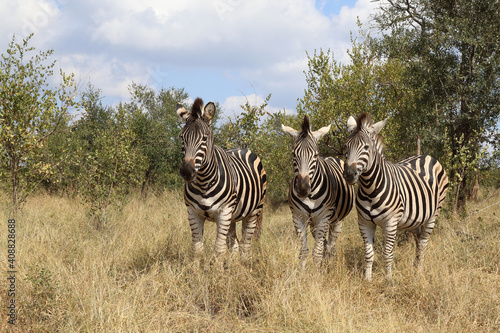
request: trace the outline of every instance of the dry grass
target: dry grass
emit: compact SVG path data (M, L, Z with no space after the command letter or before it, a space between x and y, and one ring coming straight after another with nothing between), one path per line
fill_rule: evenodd
M44 195L32 198L17 221L17 286L18 319L15 328L19 332L140 332L161 331L184 332L407 332L495 332L500 330L500 204L491 206L500 200L499 195L468 207L473 214L467 219L441 218L431 238L423 272L417 273L413 270L414 242L401 237L395 250L394 284L388 284L384 277L381 253L381 233L377 233L376 256L373 284L366 283L362 278L362 243L353 212L347 219L333 258L318 271L310 260L305 271L299 269L297 242L294 238L290 212L286 206L275 209L266 206L263 234L259 243L254 244L252 259L243 264L237 257L229 256L223 269L213 261L215 225L206 223L205 252L198 268L191 253L191 238L182 197L178 193L166 192L163 196L142 201L137 198L131 200L121 212L115 212L106 226L98 231L93 228L83 207L75 200ZM6 227L4 222L0 244L1 254L6 248ZM0 332L12 328L4 315L0 325ZM7 221L6 210L0 210L0 221ZM8 297L3 291L0 298L5 305ZM2 286L6 288L6 279L2 279Z

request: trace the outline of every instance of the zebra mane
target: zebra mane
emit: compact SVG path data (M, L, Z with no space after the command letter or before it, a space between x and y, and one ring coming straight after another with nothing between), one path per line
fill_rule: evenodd
M373 125L373 120L370 115L366 112L362 112L358 117L356 121L357 125L356 132L362 131L361 130ZM382 155L383 155L383 151L385 147L385 144L383 143L382 136L379 134L372 134L370 135L374 141L376 149Z
M368 113L364 112L358 116L358 117L356 121L357 125L357 127L356 131L358 132L362 130L364 128L366 128L372 125L373 125L373 121L371 117Z
M204 103L202 99L198 97L199 98L196 98L193 104L191 109L190 116L195 119L198 118L202 118L203 113L203 109Z
M302 138L306 138L309 134L310 135L311 130L310 129L310 124L309 119L307 115L305 115L304 118L301 128L301 136Z

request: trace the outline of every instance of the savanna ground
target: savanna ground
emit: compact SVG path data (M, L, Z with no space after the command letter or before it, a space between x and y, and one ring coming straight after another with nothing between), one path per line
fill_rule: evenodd
M120 211L113 212L104 228L97 231L89 221L86 208L73 199L42 195L31 198L16 221L16 298L18 319L14 327L7 323L7 280L2 278L2 316L0 331L37 332L141 332L160 331L183 332L500 332L500 191L491 191L468 206L469 216L464 218L441 216L431 237L423 271L416 274L413 265L415 246L412 238L400 234L395 250L394 284L385 281L381 251L381 231L377 231L374 282L368 283L363 280L362 271L364 256L354 210L344 222L344 228L336 247L336 254L321 269L316 269L309 258L305 271L301 270L298 258L298 243L294 236L289 209L286 205L265 208L263 233L259 242L253 244L253 257L243 265L238 258L229 258L225 269L213 264L215 224L206 223L205 250L199 267L194 263L185 207L180 193L167 191L163 195L142 200L138 197L134 198ZM4 270L6 266L7 211L2 207L0 214L2 225L0 245ZM4 194L1 203L9 199Z

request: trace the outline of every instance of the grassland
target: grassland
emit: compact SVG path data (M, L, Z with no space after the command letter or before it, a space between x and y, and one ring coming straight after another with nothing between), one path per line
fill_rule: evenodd
M418 273L413 270L414 242L402 234L395 249L394 283L390 284L385 280L381 252L381 233L377 231L376 256L373 283L364 282L362 275L363 251L354 211L346 220L334 256L321 269L316 269L310 259L305 270L300 270L297 242L294 235L288 206L266 207L262 237L253 247L253 257L246 263L241 263L238 257L228 256L225 268L213 264L215 224L206 224L205 249L200 265L196 265L191 250L190 232L181 195L173 191L143 200L133 197L121 211L112 212L105 227L97 231L89 221L86 208L74 199L43 195L32 197L17 219L16 232L16 297L18 318L14 327L7 323L7 280L2 278L1 307L5 314L1 316L0 331L35 332L344 332L500 332L500 192L491 192L469 206L467 218L441 217L431 238L423 271ZM3 206L0 213L2 223L0 245L2 260L6 264L7 211Z

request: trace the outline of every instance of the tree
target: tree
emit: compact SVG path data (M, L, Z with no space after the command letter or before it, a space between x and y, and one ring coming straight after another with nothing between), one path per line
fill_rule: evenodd
M346 130L346 122L349 116L356 116L363 112L367 112L377 121L389 117L390 121L384 131L384 142L388 148L386 154L391 160L397 160L415 154L415 140L417 128L422 128L422 119L417 117L408 117L406 110L415 110L415 91L405 83L405 78L402 71L403 65L398 59L387 61L381 60L377 56L374 40L362 30L359 39L351 39L352 46L348 53L351 59L350 63L344 64L338 63L330 51L315 51L313 56L308 55L308 70L305 74L307 86L303 97L298 100L297 110L300 118L308 114L314 127L320 128L332 123L332 133L326 136L319 144L320 154L324 156L342 156L344 152L344 144L348 134Z
M103 105L102 101L101 90L89 83L86 90L81 94L81 98L79 104L82 108L82 113L79 119L68 119L68 121L62 122L58 129L48 140L44 146L40 157L44 162L52 161L52 168L50 174L43 179L42 183L47 191L51 193L58 191L65 192L71 195L77 195L80 191L81 181L86 175L84 156L92 152L99 138L100 133L107 130L112 122L113 108Z
M188 99L188 94L182 89L176 89L172 87L168 89L163 88L158 91L146 86L133 83L129 89L133 101L126 106L132 114L131 125L138 142L139 150L146 160L146 168L141 178L141 193L145 197L151 185L160 185L172 187L179 187L183 184L178 174L178 167L182 158L181 140L178 139L182 129L176 111L177 103Z
M488 142L498 149L498 141L491 135L498 124L500 109L500 89L498 84L500 77L500 41L498 37L500 33L500 6L498 1L482 0L473 1L461 0L452 1L440 0L436 1L424 0L389 0L380 5L381 11L374 18L379 30L384 35L380 39L379 49L382 57L404 61L408 79L413 78L413 86L418 86L423 90L418 104L420 113L413 116L434 117L436 137L445 143L444 159L452 186L454 212L465 207L465 200L475 185L483 145Z
M71 124L71 116L63 118L58 127L51 136L48 137L46 142L40 150L38 154L30 161L34 164L50 165L51 168L42 173L30 172L27 176L28 180L34 184L38 184L50 194L60 193L77 194L77 181L78 177L75 173L79 166L75 161L74 156L78 149L72 137L73 126ZM29 170L35 170L35 168L28 167Z
M27 46L33 35L29 35L21 44L15 43L15 35L12 39L6 53L1 55L0 66L0 163L3 178L7 178L12 199L12 208L15 216L20 205L38 183L30 181L29 175L35 174L42 175L49 174L52 166L50 161L41 162L36 160L42 148L49 138L65 120L68 115L68 110L76 105L75 100L77 88L75 84L73 75L66 75L61 71L61 82L58 88L50 88L49 80L53 73L54 61L47 63L49 57L53 54L53 50L41 52L31 57L28 55L36 48Z
M145 167L145 159L139 150L137 137L132 128L132 122L133 118L128 109L121 103L115 109L103 105L101 99L101 92L90 85L88 89L82 96L82 104L85 111L80 119L76 122L71 136L72 146L75 147L70 164L76 169L75 173L78 191L86 202L90 203L90 212L97 230L103 227L107 219L108 207L125 199L131 188L138 184Z

